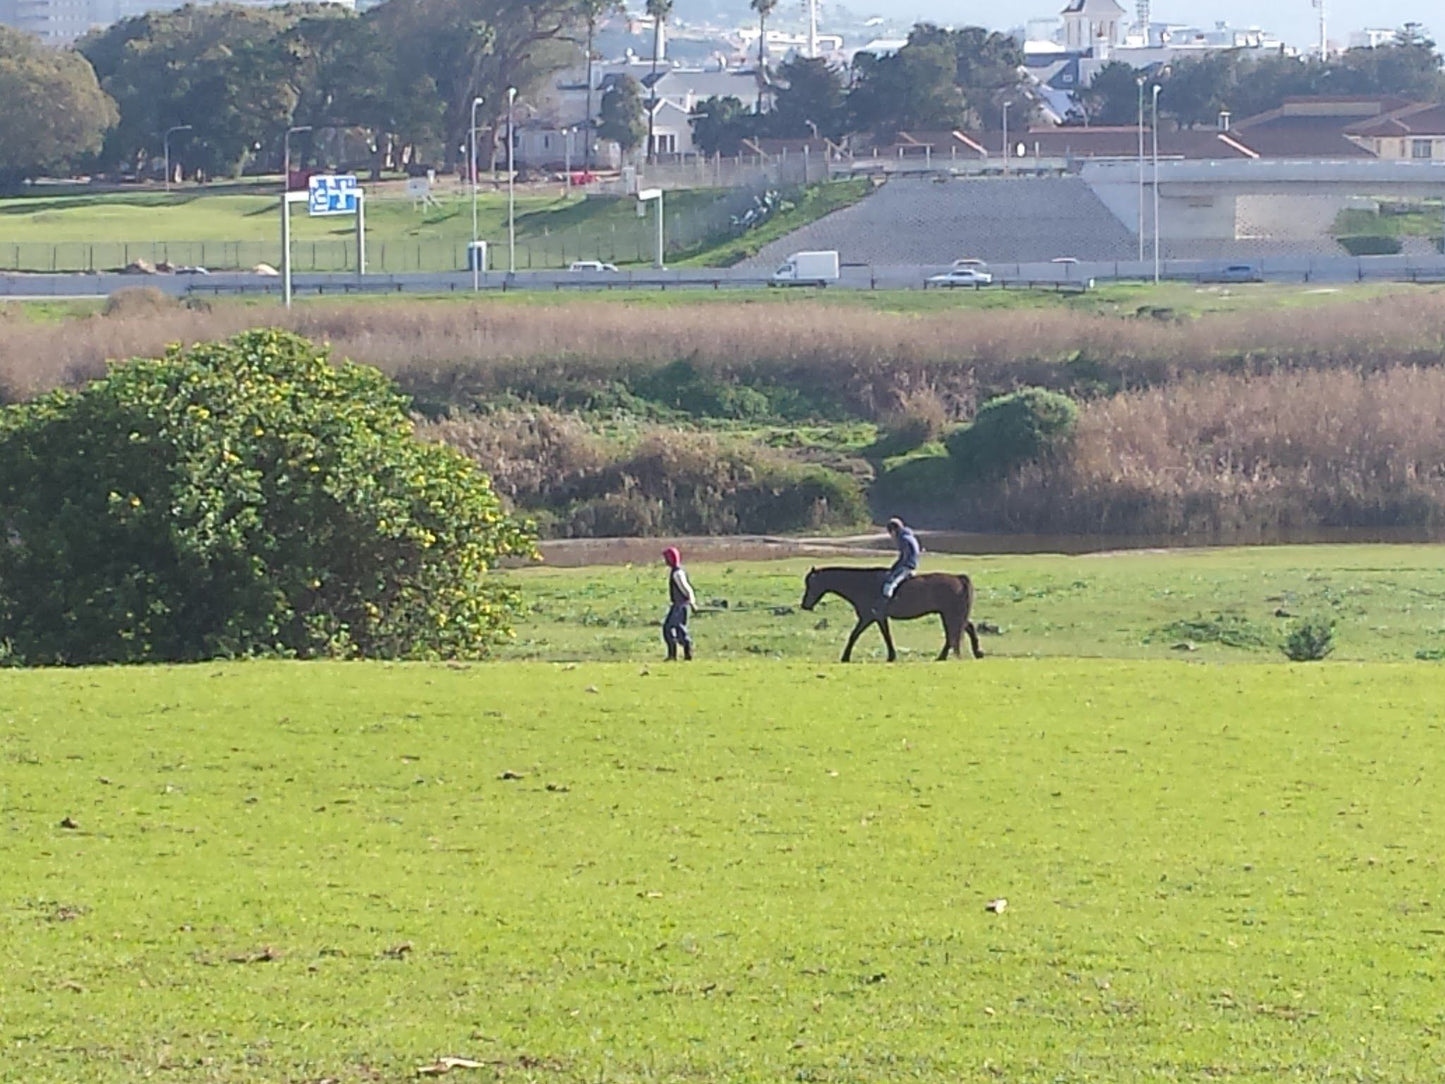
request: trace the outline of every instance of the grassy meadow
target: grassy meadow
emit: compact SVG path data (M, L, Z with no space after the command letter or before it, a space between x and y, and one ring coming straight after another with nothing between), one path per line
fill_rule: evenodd
M366 1082L407 1080L445 1056L478 1062L460 1080L647 1081L1437 1080L1445 1012L1437 995L1445 802L1435 776L1445 669L1381 663L1233 666L1111 660L1003 659L926 668L739 659L672 667L627 663L442 665L250 664L0 673L0 1043L0 1082Z
M1281 661L1280 640L1298 619L1334 621L1334 659L1358 661L1445 660L1445 567L1440 546L1417 545L1234 547L1230 548L1082 555L925 556L925 570L966 572L976 584L975 620L999 629L982 637L986 656L1021 658L1192 659L1211 662ZM688 564L703 611L691 620L701 657L734 660L756 657L821 662L836 660L854 620L852 608L833 595L809 613L799 610L805 573L812 564L886 565L891 555L881 553L760 562ZM657 565L530 569L517 574L528 610L503 658L560 662L652 659L663 651L658 628L665 610L666 584L659 543ZM936 617L892 624L901 659L931 660L943 643ZM860 639L854 660L884 658L881 636L872 629Z

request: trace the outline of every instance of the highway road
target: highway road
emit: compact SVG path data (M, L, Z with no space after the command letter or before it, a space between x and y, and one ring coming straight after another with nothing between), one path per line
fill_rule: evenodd
M1248 263L1265 281L1332 284L1366 281L1445 281L1445 256L1317 257L1278 257L1259 259L1165 261L1161 275L1168 280L1198 281L1214 278L1228 266ZM279 277L230 272L205 275L165 274L161 275L0 273L0 299L102 298L122 289L149 285L176 296L281 295ZM613 272L526 271L513 274L490 272L480 276L480 290L490 293L517 290L584 293L624 290L711 290L761 288L769 281L755 269L697 268L656 270L651 268ZM293 291L298 297L367 294L441 294L470 292L473 288L471 272L359 275L342 273L302 274L293 277ZM1108 262L991 264L997 287L1079 288L1090 282L1149 280L1154 275L1152 262L1114 261ZM921 289L930 275L947 269L939 266L887 266L851 264L844 260L837 289Z

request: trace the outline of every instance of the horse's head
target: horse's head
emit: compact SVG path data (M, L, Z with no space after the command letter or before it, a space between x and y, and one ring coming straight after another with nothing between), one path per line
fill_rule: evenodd
M824 593L824 589L817 568L815 567L810 570L805 579L805 589L801 604L801 609L810 611L813 609Z

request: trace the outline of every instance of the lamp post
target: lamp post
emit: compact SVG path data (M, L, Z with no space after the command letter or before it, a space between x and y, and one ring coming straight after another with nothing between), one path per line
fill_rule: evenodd
M1006 101L1002 105L1002 131L1003 153L1003 171L1005 178L1008 174L1009 164L1008 113L1010 102Z
M1153 277L1156 284L1160 282L1160 232L1159 209L1158 110L1158 98L1163 86L1156 83L1152 89L1153 114L1152 121L1152 149L1153 161L1152 165L1153 195L1153 258L1154 262Z
M468 261L471 266L474 292L480 289L480 261L478 257L478 188L477 165L477 109L483 102L483 98L478 96L473 99L471 106L469 167L472 192L471 244L468 251Z
M562 129L562 133L564 142L564 175L566 188L569 194L571 189L572 182L571 173L570 150L570 144L571 136L574 130L571 126Z
M515 179L514 156L515 139L514 132L514 105L517 92L515 87L509 87L507 91L508 99L508 113L507 128L509 185L508 186L508 234L509 256L509 273L514 274L516 269L515 254Z
M171 187L171 172L169 148L169 141L172 133L192 130L193 125L174 125L165 131L163 141L165 168L165 191L169 192Z
M1136 202L1137 206L1137 228L1138 260L1141 265L1144 260L1144 100L1144 76L1136 77L1138 92L1138 150L1137 163L1138 169Z

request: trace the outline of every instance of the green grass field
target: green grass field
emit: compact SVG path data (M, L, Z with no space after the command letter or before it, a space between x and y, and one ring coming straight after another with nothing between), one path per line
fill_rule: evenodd
M483 1063L457 1079L558 1081L1309 1080L1438 1081L1445 1010L1438 995L1445 804L1436 777L1445 670L1424 665L1219 666L1164 662L1002 659L926 669L744 660L668 668L620 664L433 666L243 664L0 674L0 1044L0 1080L14 1083L402 1081L443 1055Z
M1320 617L1334 621L1337 659L1390 661L1445 658L1445 573L1441 547L1372 545L1211 549L1086 556L926 556L925 569L969 573L976 585L975 620L998 626L1002 634L983 637L986 654L1017 657L1191 658L1220 662L1280 660L1279 640L1296 619ZM810 563L883 564L888 555L689 566L704 609L691 623L703 656L732 659L760 656L821 662L836 658L853 623L852 609L833 596L809 614L797 609ZM658 629L665 606L665 577L657 567L533 569L518 574L529 611L506 657L558 661L645 659L662 652ZM893 623L895 639L904 658L932 659L943 643L936 618ZM872 629L861 638L855 658L882 658L882 640Z
M727 597L730 610L697 619L698 663L658 663L656 569L535 570L516 574L531 608L511 655L583 661L432 665L246 663L0 673L0 1082L398 1082L445 1056L480 1062L457 1079L557 1081L1316 1080L1438 1081L1445 1010L1438 995L1445 801L1437 777L1445 670L1436 663L1378 661L1445 644L1445 580L1435 547L1304 547L1091 557L930 558L978 577L981 617L1004 625L988 660L950 664L832 664L846 626L835 600L809 615L794 612L805 562L694 566L702 598ZM1283 608L1328 610L1340 619L1337 661L1286 665L1270 645L1204 643L1179 657L1150 630L1199 615L1240 613L1199 627L1268 633ZM937 630L899 625L904 641L931 652Z
M0 268L40 271L122 267L135 258L229 269L279 261L279 212L276 192L184 190L173 192L123 192L0 199ZM596 258L619 263L650 263L654 256L654 220L637 218L634 200L584 199L555 184L523 187L516 195L515 220L519 269L566 266L573 259ZM472 236L472 200L468 188L442 185L435 206L418 208L396 188L370 194L366 207L368 266L373 271L455 270L466 267L466 247ZM776 236L863 196L867 183L846 182L810 190L794 211L778 216L754 237L721 245L712 243L717 190L670 191L666 200L669 243L687 242L681 264L731 263ZM300 206L293 215L293 257L299 270L334 270L355 267L352 217L309 218ZM504 189L485 189L478 198L478 236L490 243L492 269L507 267L508 198Z

